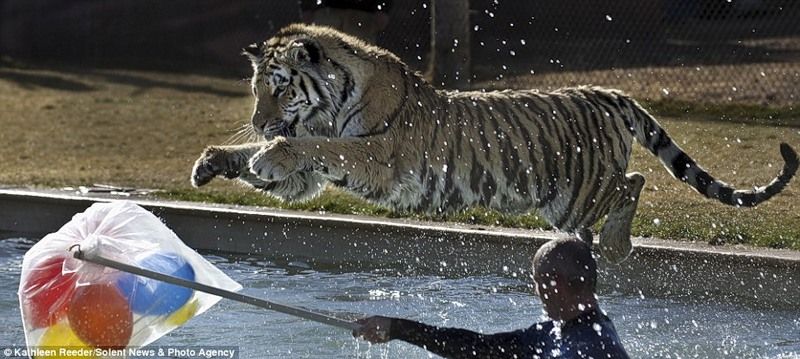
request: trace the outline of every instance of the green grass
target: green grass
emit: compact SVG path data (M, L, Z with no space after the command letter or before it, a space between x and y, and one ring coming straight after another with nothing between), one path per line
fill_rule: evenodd
M432 216L414 213L404 213L394 212L382 207L374 205L340 190L328 189L319 196L308 201L291 203L282 201L267 195L259 195L252 192L203 192L196 190L182 190L175 190L156 192L152 194L159 199L252 206L318 212L373 216L391 218L410 218L420 220L446 221L478 225L522 228L533 229L550 229L549 224L535 214L515 215L503 214L497 211L480 208L472 208L455 213L442 216Z
M214 203L220 203L236 205L264 207L332 213L387 217L392 214L389 210L366 202L355 197L339 191L330 190L320 196L304 202L285 202L270 196L247 191L227 192L209 192L191 189L176 189L174 190L155 192L153 195L161 199L184 201Z
M800 226L774 221L758 216L754 218L737 216L724 216L713 212L702 214L693 213L687 217L686 212L672 213L668 211L656 214L649 211L639 211L633 222L632 231L636 236L675 239L681 239L708 243L713 245L736 244L743 244L760 247L800 250Z
M681 211L678 204L665 206L659 211L639 211L633 223L632 231L635 236L676 239L704 242L714 245L735 244L744 244L763 247L800 250L800 226L787 226L767 220L758 215L754 218L729 215L725 213L738 210L753 211L749 209L734 209L722 207L717 211L701 213ZM511 215L481 208L473 208L443 216L435 217L411 213L398 213L369 203L339 190L329 189L319 196L309 201L296 203L287 203L266 195L257 195L247 192L226 193L214 192L209 193L195 190L177 190L158 192L154 194L159 199L265 207L316 212L373 216L391 218L404 218L461 223L484 226L492 226L527 229L551 229L551 226L534 212L522 215ZM595 226L595 233L599 233L602 221Z

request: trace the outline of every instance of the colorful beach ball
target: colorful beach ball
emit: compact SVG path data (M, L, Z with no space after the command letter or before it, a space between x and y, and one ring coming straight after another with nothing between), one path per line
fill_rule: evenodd
M122 274L117 281L117 285L124 297L128 299L132 310L136 313L142 315L167 315L176 311L187 303L193 294L194 290L131 274ZM195 272L191 265L182 257L173 253L155 253L135 262L137 266L150 270L191 281L195 281Z

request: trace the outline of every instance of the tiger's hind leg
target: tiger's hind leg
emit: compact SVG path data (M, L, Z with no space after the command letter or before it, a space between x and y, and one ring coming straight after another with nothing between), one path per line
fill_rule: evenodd
M635 172L626 175L625 183L620 190L620 195L617 199L617 203L611 208L601 231L599 243L602 255L609 261L613 263L619 263L626 259L632 250L632 246L630 237L632 221L636 211L641 190L644 186L645 180L641 174Z

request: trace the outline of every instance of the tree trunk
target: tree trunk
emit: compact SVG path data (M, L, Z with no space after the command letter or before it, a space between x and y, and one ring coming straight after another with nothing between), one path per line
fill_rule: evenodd
M471 81L469 4L469 0L432 0L431 54L429 60L429 70L434 86L445 88L467 89Z

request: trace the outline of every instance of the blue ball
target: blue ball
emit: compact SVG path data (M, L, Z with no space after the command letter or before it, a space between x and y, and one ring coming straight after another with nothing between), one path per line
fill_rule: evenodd
M164 315L172 313L184 305L192 296L194 290L151 279L126 273L117 280L117 286L122 294L129 302L134 313L145 315ZM156 253L136 262L139 267L184 279L195 281L195 272L191 265L182 257L173 253Z

